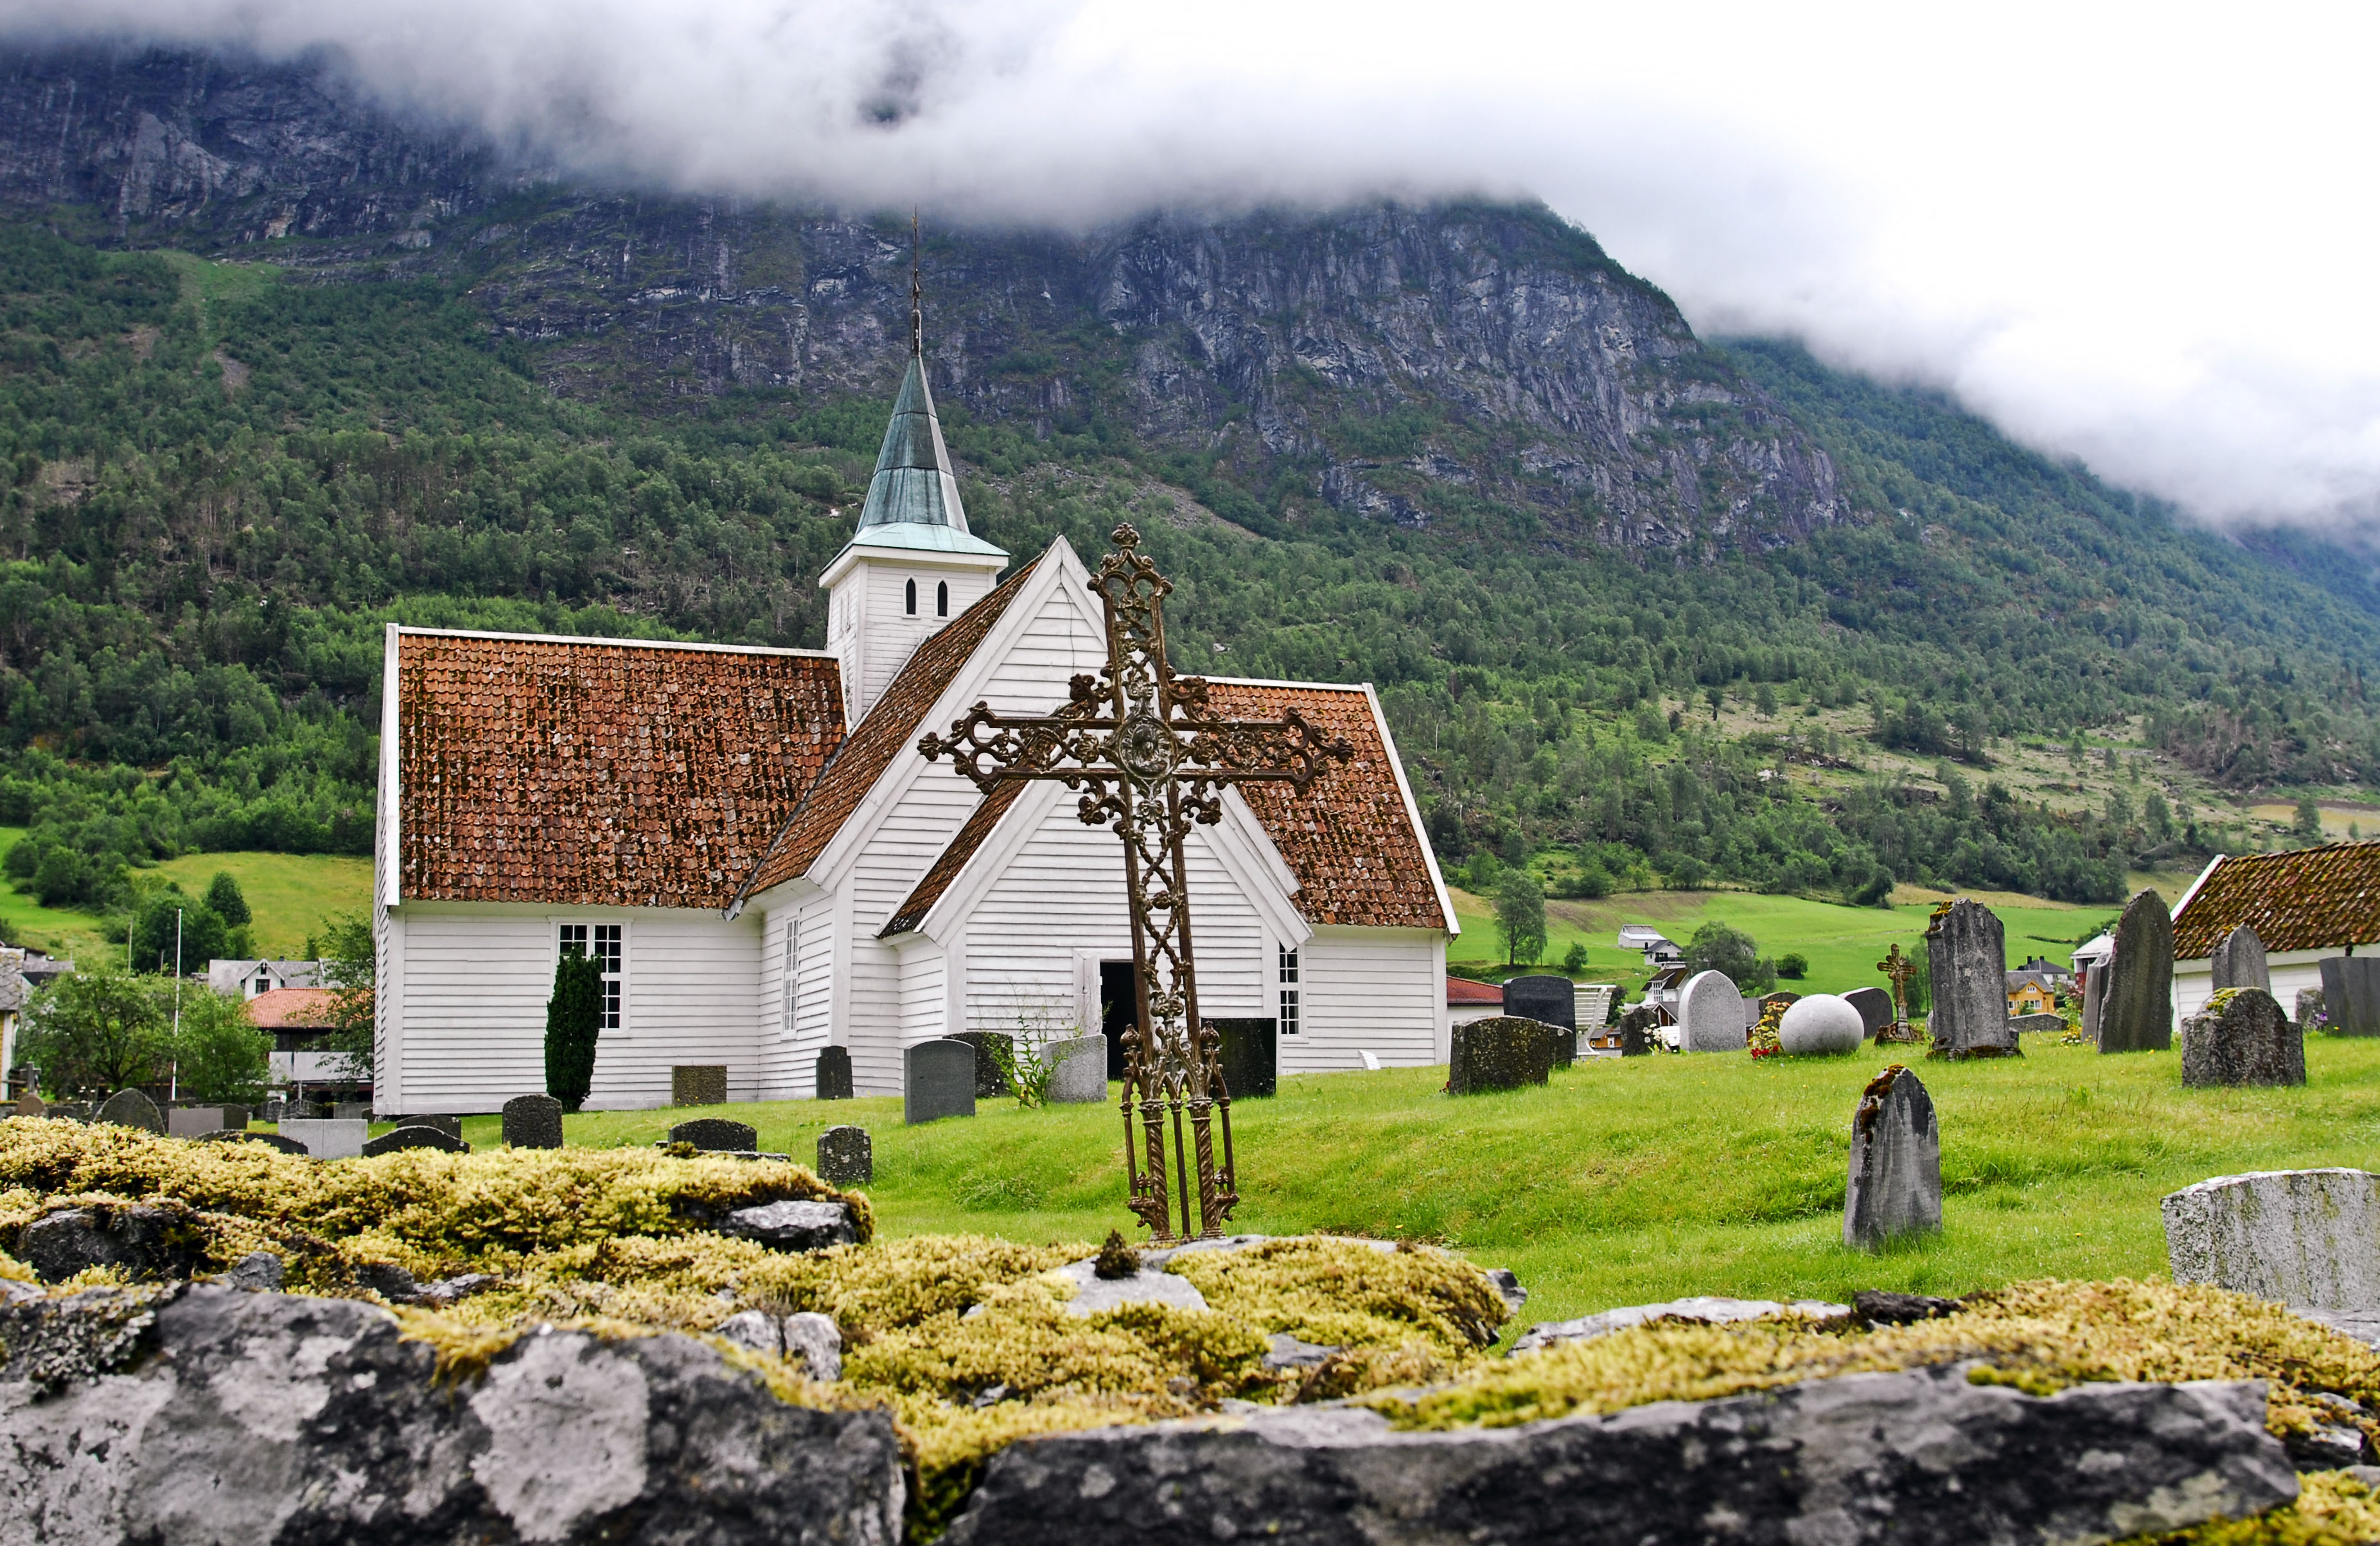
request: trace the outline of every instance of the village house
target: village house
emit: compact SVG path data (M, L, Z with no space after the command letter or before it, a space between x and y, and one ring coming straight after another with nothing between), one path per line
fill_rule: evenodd
M981 701L1004 713L1048 713L1069 700L1069 680L1105 663L1103 615L1081 557L1062 539L1022 565L970 530L915 345L855 536L819 578L830 598L825 651L388 628L373 917L378 957L373 1103L381 1113L480 1113L543 1086L542 1023L559 955L579 950L601 963L604 998L590 1108L665 1105L674 1065L723 1065L735 1101L810 1096L821 1051L846 1048L858 1093L898 1093L905 1046L965 1030L1050 1035L1118 1029L1105 1007L1130 998L1132 953L1118 837L1077 820L1075 796L1055 782L1004 786L990 797L917 746ZM1377 696L1367 685L1210 678L1212 707L1238 718L1277 718L1293 709L1354 749L1305 790L1258 783L1225 794L1221 822L1194 829L1186 857L1204 1015L1271 1023L1281 1074L1444 1061L1449 1030L1445 956L1456 923Z
M2175 1023L2196 1014L2212 995L2212 956L2216 946L2240 923L2250 925L2265 949L2273 995L2288 1009L2300 990L2321 988L2320 962L2326 957L2353 955L2380 942L2380 840L2366 840L2271 854L2217 857L2203 870L2173 910Z
M313 960L234 959L216 958L208 962L207 980L210 990L226 996L236 993L250 1001L265 992L285 989L313 988L321 985L320 962Z

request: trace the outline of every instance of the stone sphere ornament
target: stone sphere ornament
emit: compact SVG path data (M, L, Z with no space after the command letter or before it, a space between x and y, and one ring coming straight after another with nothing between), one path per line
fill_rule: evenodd
M1781 1051L1788 1055L1839 1055L1858 1051L1865 1034L1865 1024L1859 1008L1839 995L1820 993L1804 996L1787 1008L1778 1027Z

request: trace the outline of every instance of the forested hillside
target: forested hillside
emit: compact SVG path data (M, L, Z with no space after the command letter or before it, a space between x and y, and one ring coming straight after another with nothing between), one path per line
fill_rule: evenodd
M1224 674L1372 680L1381 688L1442 858L1481 869L1532 858L1563 890L1713 880L1873 900L1898 878L2113 900L2140 853L2187 854L2217 837L2127 763L2131 792L2054 810L2001 780L2010 742L2146 741L2232 791L2362 785L2380 772L2380 739L2362 686L2380 636L2355 584L2309 582L2325 566L2302 540L2254 553L2019 448L1944 403L1831 372L1787 345L1706 346L1661 298L1541 209L1377 207L1335 214L1153 223L1075 239L938 235L927 254L933 366L978 530L1021 555L1062 531L1087 554L1127 515L1182 586L1172 621L1185 663ZM468 158L357 153L455 185L429 214L346 190L313 223L261 173L181 195L71 122L54 140L85 159L42 171L30 66L0 86L25 113L0 178L20 216L0 228L0 458L11 474L0 527L0 823L32 827L9 863L47 902L113 907L140 864L189 848L369 851L380 627L388 620L819 645L818 571L847 538L897 369L905 229L822 216L504 186ZM240 100L303 116L348 110L249 83ZM1884 748L1921 759L1923 779L1865 771Z

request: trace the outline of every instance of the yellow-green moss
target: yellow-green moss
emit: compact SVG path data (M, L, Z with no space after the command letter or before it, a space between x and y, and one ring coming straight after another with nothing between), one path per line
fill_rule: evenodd
M2380 1540L2380 1496L2355 1477L2338 1471L2301 1475L2301 1495L2295 1503L2243 1521L2223 1520L2165 1535L2132 1538L2118 1546L2367 1546Z

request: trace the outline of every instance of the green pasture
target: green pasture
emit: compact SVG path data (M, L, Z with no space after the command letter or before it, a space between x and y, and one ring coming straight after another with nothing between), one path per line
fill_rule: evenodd
M2160 1275L2167 1269L2158 1200L2176 1188L2217 1174L2380 1162L2380 1043L2317 1038L2308 1045L2310 1086L2300 1090L2183 1090L2176 1053L2114 1056L2029 1040L2022 1060L1920 1065L1942 1127L1946 1227L1940 1236L1872 1258L1840 1245L1851 1113L1881 1056L1785 1061L1721 1054L1585 1060L1541 1089L1456 1099L1440 1093L1444 1067L1288 1077L1277 1097L1233 1106L1244 1201L1234 1224L1268 1234L1327 1231L1441 1242L1517 1272L1533 1294L1524 1319L1555 1319L1692 1294L1842 1299L1864 1287L1956 1295L2017 1279ZM1130 1221L1121 1204L1123 1127L1113 1104L1027 1110L1006 1099L982 1102L978 1116L905 1128L896 1099L580 1114L565 1120L569 1142L597 1146L650 1143L694 1114L753 1123L764 1148L808 1160L825 1126L854 1122L872 1132L878 1175L868 1190L886 1235L967 1231L1033 1241L1095 1239ZM501 1142L498 1118L469 1117L463 1126L475 1146Z
M361 857L259 852L195 853L160 863L155 871L176 882L192 898L202 896L214 873L226 870L236 878L251 907L254 943L261 955L276 957L300 957L310 935L321 934L324 921L336 913L365 911L370 896L371 860ZM0 938L67 956L96 955L112 948L121 956L121 936L113 947L106 943L104 919L80 911L45 907L0 873ZM0 860L25 834L22 828L0 827Z

